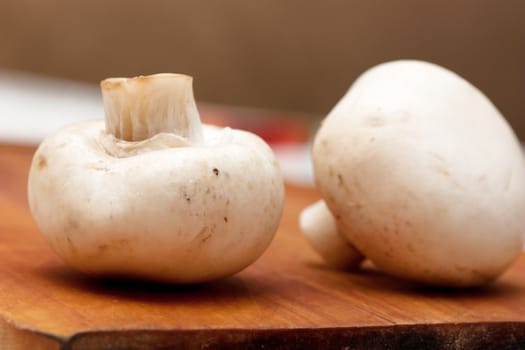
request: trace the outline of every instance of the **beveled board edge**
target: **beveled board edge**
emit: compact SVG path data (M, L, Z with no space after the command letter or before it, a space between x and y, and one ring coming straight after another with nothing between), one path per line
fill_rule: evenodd
M19 326L0 318L0 349L11 350L61 350L66 342L64 338L45 333L29 328Z
M525 322L490 322L468 323L450 323L415 325L401 325L365 327L275 329L246 329L156 330L143 329L131 330L111 330L80 332L69 337L60 337L18 328L4 321L0 338L5 349L12 350L26 349L45 350L118 350L131 349L135 350L176 349L330 349L357 349L525 349Z

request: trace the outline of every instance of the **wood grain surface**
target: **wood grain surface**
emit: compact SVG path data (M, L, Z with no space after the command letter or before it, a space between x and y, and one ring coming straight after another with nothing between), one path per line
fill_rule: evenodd
M507 273L494 283L484 288L457 292L452 290L429 288L390 278L371 268L352 273L326 268L299 233L297 218L302 208L319 197L313 190L288 186L284 215L277 235L267 252L254 264L235 276L222 281L202 285L184 286L163 285L130 281L105 281L88 278L71 270L60 261L39 234L28 211L26 196L27 173L34 148L0 145L0 348L5 349L215 349L221 348L246 349L364 349L419 348L472 349L487 348L502 349L525 348L525 256L521 257Z

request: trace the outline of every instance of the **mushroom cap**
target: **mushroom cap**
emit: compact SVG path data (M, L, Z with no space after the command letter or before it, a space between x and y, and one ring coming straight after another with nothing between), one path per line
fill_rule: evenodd
M430 284L448 286L476 286L494 279L506 269L522 251L525 225L525 165L521 147L513 132L495 106L476 88L454 73L436 65L418 61L395 61L377 66L364 73L353 85L326 118L316 136L313 147L314 171L317 185L332 213L339 218L338 226L357 249L384 271L393 275Z
M282 212L284 197L283 180L271 149L258 136L242 131L202 125L206 142L191 147L176 135L162 134L138 143L118 140L105 132L103 120L76 124L65 128L44 140L35 154L31 168L28 185L29 204L36 223L55 251L71 266L85 273L97 276L139 278L163 282L192 283L216 279L236 273L256 260L265 250L275 234Z

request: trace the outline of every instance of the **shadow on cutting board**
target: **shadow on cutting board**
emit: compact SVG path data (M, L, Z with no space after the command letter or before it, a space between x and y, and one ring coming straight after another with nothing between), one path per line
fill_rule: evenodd
M56 265L52 266L43 266L35 270L34 274L40 279L44 279L60 288L78 293L91 294L128 300L158 303L183 303L188 304L193 303L197 304L208 303L225 303L246 298L250 299L272 293L272 286L256 279L245 276L241 277L235 276L221 280L199 284L184 285L166 284L129 279L101 279L84 275L71 269L64 265Z
M505 280L498 279L484 286L460 289L425 285L411 281L400 279L386 274L367 262L361 268L350 271L339 270L326 265L321 262L310 261L305 263L309 269L319 270L328 275L345 275L345 278L353 285L363 290L386 290L392 294L399 294L423 296L427 298L465 298L474 299L493 298L491 299L506 298L515 295L519 295L524 293L523 287Z

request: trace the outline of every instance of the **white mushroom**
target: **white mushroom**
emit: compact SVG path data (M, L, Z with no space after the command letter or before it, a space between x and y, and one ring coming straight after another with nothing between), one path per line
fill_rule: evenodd
M128 277L175 283L192 283L216 279L236 273L256 260L268 246L276 231L283 207L284 189L281 175L271 149L258 136L242 131L201 125L193 97L191 76L173 74L161 74L129 79L113 78L101 82L107 120L80 123L65 128L44 140L35 154L30 172L28 190L31 212L39 228L54 250L72 267L91 275L113 277Z
M336 221L323 200L319 200L302 211L299 221L301 229L316 252L318 252L328 265L341 269L352 269L357 268L364 258L355 247L339 232Z
M397 61L380 65L364 73L353 85L324 121L316 136L313 147L313 159L316 182L330 210L338 219L338 226L347 239L378 267L389 274L430 284L457 287L476 286L492 280L502 273L522 251L525 226L525 164L520 145L513 132L497 109L479 90L457 75L434 64L416 61Z

